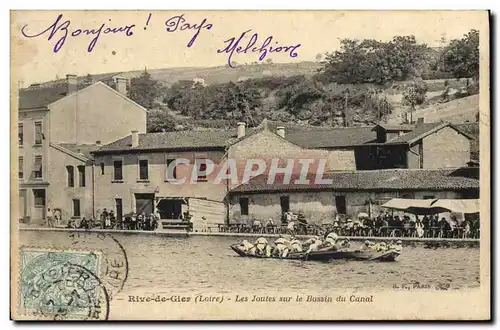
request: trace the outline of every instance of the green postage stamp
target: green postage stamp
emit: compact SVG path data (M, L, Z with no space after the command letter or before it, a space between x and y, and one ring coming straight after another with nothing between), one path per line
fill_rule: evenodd
M33 248L20 248L20 260L19 295L18 306L20 314L37 316L49 319L101 319L106 318L106 310L103 306L107 300L107 293L99 278L101 255L95 252L75 251L52 251L47 249Z

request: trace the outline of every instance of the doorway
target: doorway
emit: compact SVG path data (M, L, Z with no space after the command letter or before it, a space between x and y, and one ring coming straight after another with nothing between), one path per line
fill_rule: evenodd
M116 198L115 201L116 215L117 221L122 222L123 214L123 203L121 198Z
M139 214L143 213L146 214L152 214L154 210L154 194L140 194L136 193L135 195L136 203L136 213Z
M338 215L339 214L346 214L346 199L345 195L338 195L340 196L335 196L335 202Z
M179 219L181 214L182 214L182 207L183 201L180 199L163 199L157 204L157 208L160 214L160 218L163 219Z

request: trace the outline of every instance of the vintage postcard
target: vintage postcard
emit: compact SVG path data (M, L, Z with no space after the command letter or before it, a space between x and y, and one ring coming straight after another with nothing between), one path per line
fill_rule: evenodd
M25 320L490 320L490 196L489 11L336 11L11 11L11 319Z

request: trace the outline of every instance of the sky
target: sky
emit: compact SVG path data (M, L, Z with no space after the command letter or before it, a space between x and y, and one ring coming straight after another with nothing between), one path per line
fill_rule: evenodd
M268 37L272 36L271 47L282 47L282 52L268 53L264 60L270 57L275 63L290 63L315 60L318 53L330 52L338 49L343 38L389 40L396 35L415 35L418 41L439 47L442 36L448 40L461 37L471 29L478 29L483 35L488 31L488 17L486 11L282 11L74 11L12 11L11 16L11 60L12 78L26 86L32 83L53 80L56 76L64 77L68 74L82 75L135 70L180 67L201 67L227 65L229 53L223 51L231 38L238 39L244 31L248 31L240 43L245 48L253 34L257 33L254 46L260 47ZM232 60L241 63L257 61L262 53L250 51L246 54L233 54ZM90 53L89 46L97 34L86 35L85 30L98 29L104 25ZM173 30L180 14L184 20L175 31L167 32L167 24ZM54 46L66 34L63 45L54 53ZM193 44L187 46L197 32ZM61 14L61 19L55 24L57 16ZM117 32L110 34L110 28ZM52 40L48 40L53 30Z

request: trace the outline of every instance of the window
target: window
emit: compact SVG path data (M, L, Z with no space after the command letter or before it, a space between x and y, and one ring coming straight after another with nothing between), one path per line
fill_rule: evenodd
M102 162L100 163L101 175L104 175L105 173L104 168L105 170L105 167L104 162Z
M400 198L407 199L413 199L415 198L414 195L415 197L414 193L410 192L406 193L401 193Z
M142 160L139 160L139 180L143 180L144 181L148 180L148 160L144 159L140 159Z
M176 159L167 159L167 180L172 179L177 179L177 167L175 166L173 167L173 171L170 177L170 173L168 171L168 169L171 164L176 162Z
M207 171L207 165L204 159L201 162L197 163L199 166L197 176L197 182L207 182L206 169ZM200 175L200 172L205 174L201 175Z
M339 196L335 196L335 201L338 215L339 214L346 214L346 197L343 195Z
M19 168L18 171L18 175L19 179L23 179L24 175L24 164L23 157L19 157L18 164Z
M33 172L35 180L36 179L40 179L43 177L42 160L42 156L35 156L34 161L34 168Z
M81 187L85 187L85 166L81 165L82 166L78 166L79 180L79 186Z
M42 132L42 122L35 122L35 144L38 145L42 144L43 133Z
M67 174L67 183L68 187L74 187L74 167L72 166L66 166Z
M18 142L21 147L23 145L24 135L23 128L23 124L19 124L18 127Z
M241 216L242 215L248 215L249 213L249 199L245 197L240 197L239 201L240 207Z
M33 189L34 201L35 208L36 207L45 207L45 189Z
M435 196L431 195L427 195L423 196L423 199L435 199Z
M116 160L113 162L114 168L114 180L117 181L122 181L123 179L122 167L123 163L121 160Z
M281 211L283 213L288 212L290 209L290 203L289 196L282 196L280 197Z
M76 217L80 217L80 200L78 199L73 199L73 216Z

